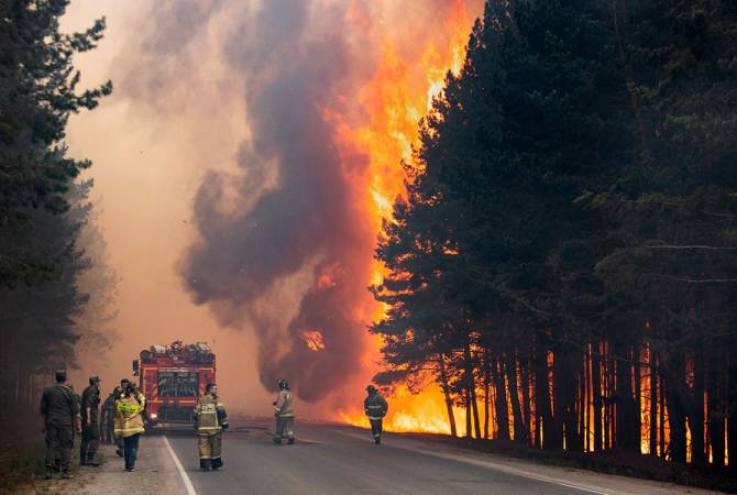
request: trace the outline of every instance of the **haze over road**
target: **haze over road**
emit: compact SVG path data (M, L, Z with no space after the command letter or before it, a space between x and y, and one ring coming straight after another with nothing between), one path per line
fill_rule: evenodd
M685 492L684 488L630 479L535 465L461 451L433 442L412 440L389 434L381 446L374 445L368 432L348 427L325 425L299 425L297 445L278 447L271 442L271 425L259 424L230 429L224 436L224 471L203 473L196 469L198 462L196 445L192 434L184 431L166 434L167 439L197 494L408 494L490 494L673 493Z

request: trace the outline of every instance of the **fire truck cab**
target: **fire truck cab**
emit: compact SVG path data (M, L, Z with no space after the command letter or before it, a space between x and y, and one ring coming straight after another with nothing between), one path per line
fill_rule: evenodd
M193 411L199 396L205 394L205 388L208 383L215 383L216 369L215 356L206 342L185 345L180 341L175 341L170 346L154 345L140 353L140 360L133 360L133 376L139 376L139 386L146 398L148 415L151 423L193 423Z

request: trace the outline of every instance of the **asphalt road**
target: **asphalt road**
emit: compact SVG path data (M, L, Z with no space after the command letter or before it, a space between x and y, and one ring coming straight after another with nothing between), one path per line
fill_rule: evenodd
M569 485L565 480L543 480L509 472L500 467L438 450L437 445L407 442L390 434L380 446L375 446L369 432L349 428L324 425L297 425L297 444L277 446L271 440L270 428L265 425L232 428L225 434L223 459L225 464L223 471L200 473L196 441L192 433L167 434L167 438L198 495L221 494L327 494L354 495L365 494L418 495L439 494L448 495L477 494L551 494L608 493L589 489L578 489L572 480Z

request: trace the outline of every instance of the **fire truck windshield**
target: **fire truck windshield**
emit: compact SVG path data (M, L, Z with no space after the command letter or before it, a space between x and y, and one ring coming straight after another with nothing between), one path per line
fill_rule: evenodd
M186 372L158 372L158 394L162 397L194 397L198 396L199 386L199 374Z

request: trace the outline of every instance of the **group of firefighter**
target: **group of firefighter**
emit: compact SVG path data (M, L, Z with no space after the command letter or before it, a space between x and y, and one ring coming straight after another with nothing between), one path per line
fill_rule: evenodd
M44 431L46 443L46 479L52 479L54 471L60 471L62 478L70 478L71 456L75 434L81 434L79 464L85 466L99 467L97 452L100 441L117 444L116 454L125 459L125 471L134 472L140 436L144 433L147 417L145 397L132 382L124 378L101 405L100 391L101 379L96 375L89 377L89 384L80 397L68 383L65 370L57 370L55 374L55 384L45 389L42 396L40 409L44 420ZM194 410L195 428L197 432L201 471L219 470L223 465L222 454L222 433L229 428L227 413L214 383L208 383L203 396L199 397ZM284 438L288 444L295 444L294 420L295 416L294 398L287 381L283 379L278 382L278 395L273 403L276 422L274 443L281 445ZM363 408L370 422L374 441L378 445L381 441L383 419L388 409L387 403L374 386L369 384Z

